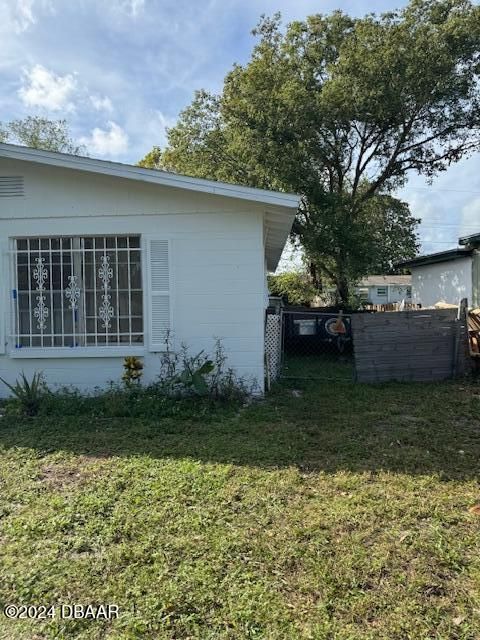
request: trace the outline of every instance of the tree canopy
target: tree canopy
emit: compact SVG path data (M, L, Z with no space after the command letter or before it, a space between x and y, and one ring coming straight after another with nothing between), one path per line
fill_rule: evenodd
M69 131L68 125L66 120L50 120L46 118L38 116L27 116L26 118L14 120L4 124L0 123L0 141L23 145L28 147L76 155L86 155L86 147L76 144Z
M305 271L298 270L284 272L277 274L268 276L268 283L269 291L272 296L278 296L284 298L288 304L309 306L311 304L318 292Z
M374 271L391 267L395 261L410 258L417 252L416 223L406 204L394 198L395 190L404 185L411 171L431 178L480 148L480 7L467 0L412 0L403 10L355 19L339 11L326 15L314 15L283 28L279 16L263 18L254 33L258 40L248 64L235 66L225 79L221 95L198 91L191 105L182 112L177 125L168 131L168 146L162 151L156 148L143 160L144 166L154 166L192 175L300 193L304 197L293 231L301 243L316 280L328 279L336 285L340 300L347 301L351 283Z

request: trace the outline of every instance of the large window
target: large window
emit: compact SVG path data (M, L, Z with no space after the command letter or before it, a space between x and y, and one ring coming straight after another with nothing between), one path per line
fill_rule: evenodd
M113 345L143 345L143 303L140 236L115 236L97 237L84 237L19 238L14 241L13 262L13 311L14 343L16 348L41 347L103 347Z

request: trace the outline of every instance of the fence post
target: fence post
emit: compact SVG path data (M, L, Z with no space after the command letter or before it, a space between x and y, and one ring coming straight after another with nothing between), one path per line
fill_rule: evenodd
M468 320L467 315L468 303L467 298L463 298L459 303L455 327L454 338L454 343L452 367L452 377L455 378L458 374L459 366L459 358L461 354L460 345L462 337L462 324L466 325L465 326L467 337L468 335ZM465 353L463 353L463 357L465 357Z

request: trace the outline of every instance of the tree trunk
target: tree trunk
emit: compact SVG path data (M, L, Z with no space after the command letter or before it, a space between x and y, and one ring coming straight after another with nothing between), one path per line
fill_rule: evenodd
M345 265L345 261L341 259L337 261L336 278L336 290L337 299L338 303L342 306L347 306L349 301L350 293L350 283L346 272Z
M319 273L315 263L311 262L309 262L309 271L312 282L315 287L320 295L323 291L323 286L321 278L319 277Z
M343 278L337 280L337 296L339 304L347 307L350 295L350 291L349 284L347 280Z

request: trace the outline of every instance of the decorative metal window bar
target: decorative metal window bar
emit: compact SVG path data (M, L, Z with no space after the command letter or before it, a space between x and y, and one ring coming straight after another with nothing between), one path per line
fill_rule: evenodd
M83 237L18 238L13 241L12 262L13 285L12 294L12 326L14 330L13 340L16 348L49 347L81 347L143 344L143 302L140 236L89 236Z

